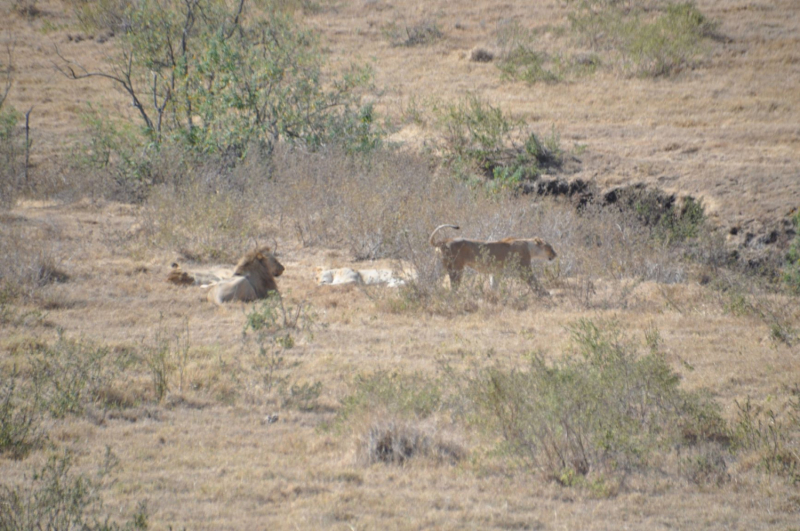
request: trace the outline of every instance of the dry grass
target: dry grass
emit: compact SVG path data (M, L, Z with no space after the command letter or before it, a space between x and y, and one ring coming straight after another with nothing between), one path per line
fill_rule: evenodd
M333 69L368 50L376 59L376 105L401 125L393 136L410 148L362 162L326 150L314 154L279 151L270 167L255 158L230 174L213 167L183 175L179 164L162 166L164 184L140 207L101 200L106 175L74 176L67 173L84 101L127 112L127 100L104 85L68 83L51 70L52 45L98 66L110 44L75 28L71 2L38 0L36 14L24 15L0 5L3 42L14 42L15 80L9 99L18 110L33 106L35 194L75 193L70 179L88 179L100 192L73 203L23 200L0 216L0 375L31 383L35 358L54 351L67 369L102 351L108 372L80 396L80 407L59 417L42 409L33 433L47 435L47 443L0 456L1 486L16 485L45 463L53 448L73 450L75 473L93 474L110 448L121 463L102 492L105 509L121 522L130 519L144 500L151 528L306 529L712 528L787 529L796 528L800 502L789 472L771 465L792 462L799 452L795 389L800 379L797 340L800 318L796 298L769 293L720 269L712 258L700 268L683 258L685 247L668 245L628 213L607 209L579 214L567 201L482 195L454 183L416 152L437 135L423 102L427 94L449 103L472 91L545 132L554 124L566 148L579 145L581 165L574 175L604 188L639 181L703 199L713 222L740 228L734 240L775 222L799 202L797 12L792 2L699 1L698 8L719 24L720 39L701 64L670 79L632 78L601 70L585 81L529 85L503 81L495 63L470 62L470 49L496 49L497 28L509 18L532 30L535 48L551 55L566 44L558 31L568 8L559 4L418 2L322 4L301 16L324 33ZM533 351L553 363L569 349L567 322L615 320L625 335L640 340L657 328L660 350L686 392L708 390L727 422L749 436L739 449L700 444L664 449L650 469L564 487L508 457L494 434L469 421L452 375L493 366L514 369ZM176 287L163 281L176 258L189 270L201 261L229 265L246 247L275 241L286 271L278 282L288 308L305 307L314 325L304 334L284 322L263 338L244 331L251 305L211 306L199 287ZM549 297L542 297L509 279L496 293L476 274L455 294L448 289L426 238L440 223L459 223L464 237L542 236L553 244L560 259L535 271ZM419 280L406 291L315 286L316 266L362 267L373 258L370 267L415 267ZM389 23L421 20L442 34L426 46L394 46L383 32ZM722 244L717 239L700 245L698 254L715 257ZM767 436L775 418L781 426L780 446ZM745 427L747 418L766 427L757 433ZM376 386L394 373L400 384ZM378 374L369 393L360 383ZM742 417L748 398L755 407Z
M108 233L135 224L127 210L111 204L84 208L27 205L13 213L27 226L45 219L60 230L49 232L56 241L73 241L67 283L38 287L36 300L61 302L45 312L47 322L4 320L2 347L4 372L41 344L57 345L54 323L75 341L107 346L118 373L96 390L84 413L44 422L49 440L77 452L76 471L91 474L109 444L122 465L114 474L116 486L105 493L106 506L129 519L144 499L151 524L208 528L295 524L303 529L324 526L408 526L505 528L537 522L545 526L617 525L621 518L642 529L658 522L681 526L768 528L791 524L797 513L794 489L781 474L764 472L762 446L728 455L708 446L665 455L662 470L561 487L508 461L493 442L449 415L459 389L440 379L443 365L457 371L492 365L517 366L526 353L539 350L549 359L559 359L569 345L563 325L582 317L615 319L626 332L638 338L657 325L666 361L682 376L681 389L712 389L726 419L737 420L736 400L765 404L770 395L782 405L799 377L795 349L771 338L770 326L755 314L729 311L724 293L689 282L666 284L637 278L636 269L623 281L598 268L603 256L588 252L582 275L544 282L555 294L548 300L531 295L523 306L479 283L453 294L444 288L431 299L441 306L453 295L473 302L470 311L420 312L419 308L395 313L380 309L399 295L348 288L315 287L314 267L327 263L358 267L345 244L339 250L307 245L291 236L282 237L282 261L288 269L278 282L290 308L305 301L314 317L310 334L298 333L281 321L263 345L280 347L264 356L253 333L242 335L250 305L211 307L198 287L177 287L164 282L172 256L138 243L132 255ZM35 449L26 460L1 463L8 482L27 472L48 453ZM355 374L377 375L360 409L347 405L358 388ZM557 282L573 283L582 277L595 285L584 297L558 295ZM44 305L21 299L5 307L17 315ZM155 372L166 372L168 390L159 402ZM295 337L290 349L272 342L283 329ZM109 224L107 231L81 229L93 218ZM402 383L386 386L382 374L399 373ZM761 304L784 304L778 298L771 302L754 292ZM796 311L786 322L798 327ZM308 396L319 381L319 396ZM103 289L91 287L102 278ZM594 510L573 512L575 506Z

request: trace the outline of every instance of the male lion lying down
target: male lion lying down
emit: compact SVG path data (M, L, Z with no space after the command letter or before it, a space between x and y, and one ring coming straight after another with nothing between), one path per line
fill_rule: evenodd
M455 225L445 224L435 228L428 241L441 254L442 262L449 275L452 288L457 288L461 280L464 267L469 267L479 272L491 275L491 285L495 287L495 276L507 268L512 268L532 287L536 287L536 281L531 269L531 259L553 260L557 256L551 245L539 238L527 239L506 238L500 241L488 242L458 238L446 239L438 243L434 241L435 234L442 228L460 229Z
M279 276L284 272L284 268L271 251L269 247L263 247L249 252L242 257L234 270L234 275L231 279L222 280L212 285L207 295L208 300L219 305L227 302L238 301L252 301L258 299L265 298L269 292L278 290L275 278Z

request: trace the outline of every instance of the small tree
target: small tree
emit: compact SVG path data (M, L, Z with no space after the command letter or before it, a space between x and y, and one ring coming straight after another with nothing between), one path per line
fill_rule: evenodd
M225 0L143 0L128 7L125 17L131 25L119 39L119 51L110 71L89 71L60 55L59 70L71 79L102 78L111 80L129 95L148 137L157 145L169 140L209 153L234 153L240 156L251 142L258 142L270 151L279 140L299 141L314 146L331 141L335 133L352 130L356 146L365 145L363 128L348 127L355 117L360 124L360 89L366 86L371 76L369 69L353 66L338 80L325 80L322 71L322 58L314 34L297 26L290 16L271 8L256 14L246 13L246 0L238 0L232 7Z

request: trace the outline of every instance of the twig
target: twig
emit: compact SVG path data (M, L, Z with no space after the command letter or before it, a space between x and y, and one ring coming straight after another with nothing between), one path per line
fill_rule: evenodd
M24 169L25 183L27 189L30 185L29 180L29 161L30 147L31 145L29 137L30 129L29 122L29 118L33 108L32 106L25 114L25 165Z

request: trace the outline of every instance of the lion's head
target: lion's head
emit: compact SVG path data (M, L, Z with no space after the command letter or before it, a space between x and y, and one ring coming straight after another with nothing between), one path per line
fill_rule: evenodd
M537 237L529 240L518 240L528 242L529 251L532 259L543 259L551 261L557 257L556 252L550 244L540 238Z
M259 278L278 277L283 273L285 268L277 259L269 247L262 247L249 252L243 256L237 264L233 275L250 276L254 276Z
M267 297L270 292L277 292L278 288L275 278L281 275L284 271L284 267L277 259L269 247L262 247L249 252L239 260L234 271L234 277L217 283L209 290L207 297L209 301L219 304L235 301L250 301Z

